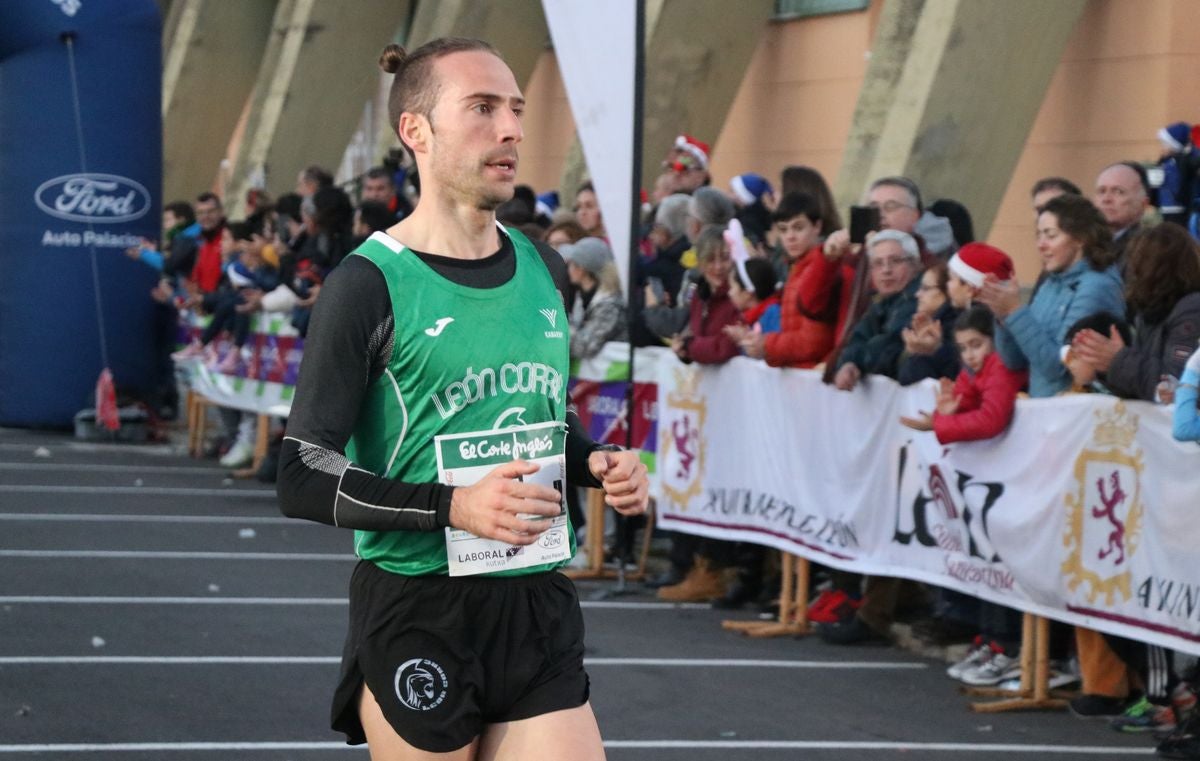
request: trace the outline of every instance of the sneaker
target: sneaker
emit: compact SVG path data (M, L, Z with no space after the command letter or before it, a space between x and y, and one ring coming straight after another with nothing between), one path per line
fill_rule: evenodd
M1129 701L1127 699L1091 694L1083 694L1069 701L1068 706L1071 713L1080 718L1097 718L1108 719L1121 715Z
M1157 746L1156 752L1159 757L1173 759L1200 759L1200 716L1194 714L1187 721L1181 721L1175 730Z
M1193 684L1187 681L1181 681L1171 692L1171 702L1177 721L1181 723L1195 714L1197 706L1197 692Z
M173 361L177 362L188 361L198 359L203 356L205 346L198 340L193 340L188 346L181 350L174 352L171 356Z
M1047 685L1048 689L1058 689L1072 685L1080 682L1080 676L1067 670L1060 670L1052 667L1048 676Z
M976 668L990 658L993 652L989 645L984 642L982 635L978 635L974 639L965 657L947 668L946 672L949 677L956 680L961 680L966 671Z
M1167 733L1175 729L1176 724L1174 712L1170 706L1156 705L1143 696L1138 700L1128 706L1122 715L1112 718L1109 722L1109 726L1116 731L1136 733L1157 731Z
M835 589L828 589L823 591L809 607L807 617L810 622L831 624L840 621L848 620L853 613L861 606L862 601L852 597L844 591Z
M971 669L963 671L959 681L971 686L993 686L1010 679L1018 678L1021 673L1020 663L1017 658L1006 655L1002 652L997 652L993 650L993 654L983 662Z
M226 454L220 458L219 462L222 467L229 469L236 469L246 467L252 462L254 453L253 445L239 437L234 443Z
M237 371L240 361L240 350L236 347L231 347L222 360L216 365L215 370L220 373L225 374L233 374Z

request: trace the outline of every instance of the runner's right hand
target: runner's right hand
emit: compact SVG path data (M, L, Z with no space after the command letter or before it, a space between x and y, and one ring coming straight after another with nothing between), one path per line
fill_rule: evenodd
M475 536L498 540L517 545L528 545L537 540L539 534L551 526L550 520L531 520L518 515L533 515L550 518L561 514L561 494L547 486L515 480L520 476L527 476L539 470L538 465L522 460L515 460L498 466L472 486L455 488L452 495L449 521L451 527L468 531Z

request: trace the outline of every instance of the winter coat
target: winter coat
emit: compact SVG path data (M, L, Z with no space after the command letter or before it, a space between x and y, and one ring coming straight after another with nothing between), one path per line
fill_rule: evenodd
M721 364L740 354L740 348L723 330L724 326L742 323L740 313L728 296L728 285L724 284L715 292L711 292L707 283L703 282L692 299L689 308L689 321L690 335L686 343L686 354L690 361L705 364Z
M961 312L947 300L932 317L942 325L943 342L932 354L926 355L905 353L901 359L897 380L902 385L910 385L926 378L954 378L961 371L961 363L954 335L954 324Z
M1200 382L1200 373L1189 370L1184 372L1181 382L1176 391L1175 400L1175 408L1173 418L1173 435L1175 439L1182 441L1200 441L1200 413L1197 408L1198 386Z
M1026 382L1027 371L1011 371L1005 366L997 352L992 352L985 360L978 374L973 374L965 368L958 374L953 393L961 399L957 413L950 415L933 414L933 425L938 441L943 444L992 438L1006 429L1014 414L1016 397Z
M1108 312L1118 316L1125 314L1121 279L1115 266L1097 272L1086 260L1081 260L1065 271L1053 273L1046 277L1030 304L1020 307L996 325L996 347L1005 365L1014 370L1029 369L1029 394L1036 398L1052 396L1070 387L1072 378L1059 357L1068 329L1081 318L1100 312Z
M816 261L826 261L819 247L813 247L792 265L781 299L780 332L764 337L765 358L768 365L776 367L784 366L810 368L824 361L833 348L835 336L837 304L831 303L830 292L820 291L814 286L813 277L805 275ZM806 290L817 298L805 300L804 295ZM819 309L809 309L808 304L817 305Z
M653 258L639 260L639 272L638 283L644 285L647 278L657 278L662 281L665 293L673 295L679 291L684 280L684 275L688 268L681 263L681 258L685 252L691 249L692 245L687 236L681 236L663 249L659 249Z
M570 356L574 359L589 358L599 353L606 342L613 341L622 341L626 339L626 313L624 301L619 293L605 292L595 292L585 307L582 294L577 294L570 316Z
M917 307L916 292L920 284L920 277L916 275L902 291L876 300L854 327L839 358L839 367L853 362L863 374L877 374L892 378L897 378L899 361L904 346L901 334L910 324Z
M1181 298L1162 322L1148 323L1139 318L1135 325L1136 330L1133 344L1121 350L1116 356L1101 380L1113 394L1124 398L1155 401L1155 389L1162 375L1171 375L1178 379L1182 374L1184 365L1200 340L1200 292L1194 292Z
M802 311L812 315L825 315L830 309L836 309L836 322L834 332L834 343L846 333L846 323L849 317L854 285L856 269L850 261L852 257L846 255L835 261L827 260L820 250L816 250L817 256L804 256L810 260L805 271L799 294Z
M781 328L781 315L780 298L778 294L773 295L753 307L744 311L742 316L744 324L752 327L757 325L760 332L765 335L779 332Z

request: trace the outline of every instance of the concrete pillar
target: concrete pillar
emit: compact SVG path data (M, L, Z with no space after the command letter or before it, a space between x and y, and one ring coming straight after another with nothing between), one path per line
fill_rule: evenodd
M884 0L870 53L870 64L857 101L850 134L846 142L841 166L834 190L838 206L843 209L859 202L862 191L873 178L869 176L878 144L893 106L898 85L908 58L917 24L926 0Z
M517 82L522 86L528 82L541 53L549 44L549 34L540 0L421 0L417 6L406 47L411 50L433 39L450 36L476 38L486 41L498 49L514 73Z
M773 0L742 0L734 13L726 0L654 0L646 6L646 42L643 139L642 186L648 188L661 170L661 161L677 135L685 132L711 145L715 143L774 5ZM569 195L577 186L581 170L569 161L562 174L562 190ZM573 151L570 155L582 157L582 151Z
M163 33L164 64L162 106L164 138L163 175L163 200L191 199L212 186L232 134L252 89L262 53L266 45L277 0L250 0L246 3L223 0L173 0L164 18Z
M377 56L407 18L411 0L279 0L269 41L255 82L244 134L234 161L229 202L233 215L240 213L245 195L259 171L265 175L267 189L275 196L293 190L298 172L313 163L335 171L368 102L374 95L378 80Z
M918 181L926 198L949 197L964 203L972 212L977 237L986 237L1070 34L1084 7L1085 0L1009 0L1001 4L985 0L925 0L911 35L902 19L886 20L900 8L885 8L879 27L896 33L877 38L838 185L839 197L856 198L871 180L882 175L903 174ZM879 95L880 87L894 90L884 119L865 102ZM897 79L896 65L901 58L904 62Z

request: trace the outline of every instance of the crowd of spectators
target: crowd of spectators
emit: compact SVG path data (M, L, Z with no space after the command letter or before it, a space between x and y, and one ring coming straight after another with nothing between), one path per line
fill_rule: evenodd
M1008 254L975 238L969 210L951 198L926 202L917 183L904 176L877 177L860 202L878 217L863 240L843 225L826 180L810 166L786 167L777 184L753 172L735 176L726 191L711 185L708 145L683 134L669 148L649 198L627 293L621 286L603 215L594 187L586 182L563 205L556 191L539 195L524 185L496 212L501 222L555 248L566 260L573 293L568 308L571 358L592 358L611 340L669 347L682 361L716 366L740 355L774 367L817 368L832 387L852 395L869 376L885 376L906 385L933 378L939 385L927 412L896 423L934 434L943 443L991 438L1008 428L1019 396L1100 393L1174 406L1174 436L1200 441L1196 391L1200 378L1200 249L1195 242L1200 165L1189 125L1173 124L1159 132L1164 151L1156 165L1123 160L1101 168L1090 195L1062 177L1045 177L1032 187L1033 233L1042 268L1036 282L1021 284ZM256 193L245 221L226 221L220 199L209 193L164 207L162 241L129 250L130 255L163 272L154 295L162 314L163 407L177 405L170 368L178 310L213 316L205 332L174 356L179 361L209 360L227 373L237 370L251 313L282 312L301 335L325 277L363 239L409 213L417 186L411 182L398 191L394 171L378 167L361 178L355 202L327 171L312 166L299 174L295 191L272 202ZM818 574L808 614L827 641L842 645L886 641L898 615L917 616L914 631L937 643L967 642L966 656L947 670L950 677L974 686L996 686L1020 677L1020 616L1014 611L955 593L891 579L832 572ZM1195 670L1180 674L1169 651L1078 628L1060 650L1075 652L1082 692L1070 705L1081 716L1110 718L1114 730L1159 732L1166 748L1200 757L1194 734ZM720 607L770 606L778 594L776 565L761 547L676 535L665 571L650 583L666 601L711 601ZM227 410L223 466L244 466L252 451L247 416ZM213 348L222 331L231 335L231 349L219 358Z

